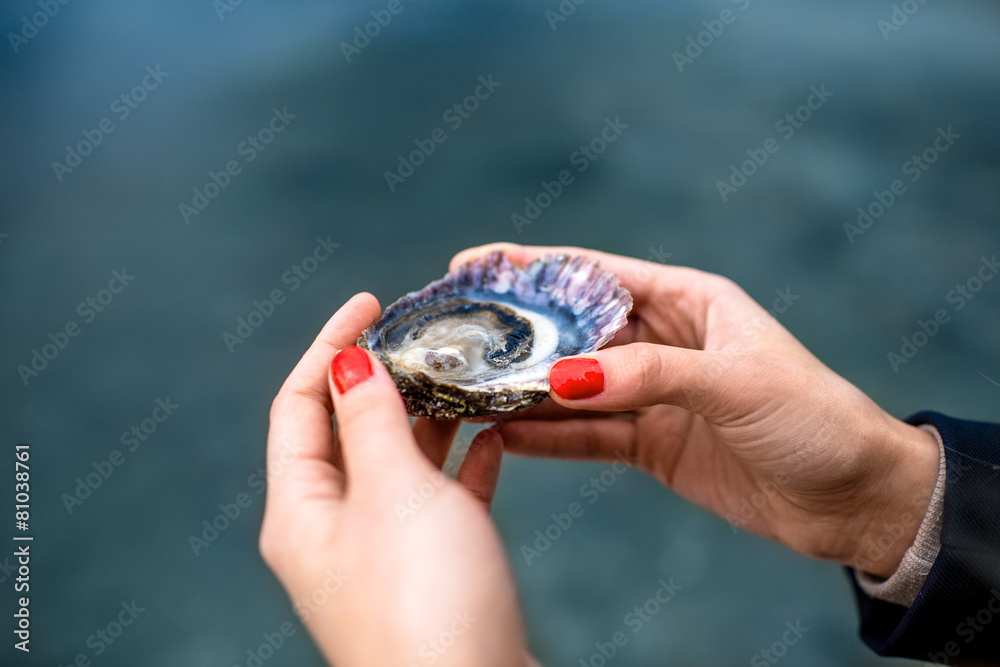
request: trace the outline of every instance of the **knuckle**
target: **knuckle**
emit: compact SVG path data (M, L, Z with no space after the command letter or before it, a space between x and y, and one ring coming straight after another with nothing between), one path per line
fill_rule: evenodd
M338 423L342 425L346 423L373 424L385 424L394 422L394 412L401 412L405 414L405 406L401 397L394 387L390 388L373 382L366 382L363 386L355 387L349 392L341 396L339 400L337 414Z
M713 300L722 299L728 302L733 301L739 302L743 301L753 303L755 303L740 285L728 277L717 274L706 273L702 279L703 291L704 295Z
M712 274L712 280L715 284L715 286L718 291L736 291L743 292L742 288L734 281L728 277L717 274Z
M492 500L492 494L480 488L466 488L469 493L477 502L481 503L488 512L490 508Z
M369 424L381 423L376 420L384 410L384 401L381 397L364 400L353 400L362 398L357 393L341 396L337 414L338 424L353 421L358 421Z
M661 393L663 388L664 364L662 357L654 346L644 344L635 346L631 354L631 359L627 359L627 364L630 368L626 369L625 377L634 377L637 386L642 390L644 395L649 396L654 399ZM634 369L632 373L627 371Z

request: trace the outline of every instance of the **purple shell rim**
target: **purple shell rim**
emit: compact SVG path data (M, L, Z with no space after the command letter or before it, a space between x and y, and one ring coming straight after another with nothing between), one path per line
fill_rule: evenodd
M471 260L420 290L406 294L386 308L382 316L363 332L358 343L374 352L388 368L398 386L408 385L411 391L404 394L410 414L427 414L427 407L417 405L419 398L412 390L415 383L474 402L479 394L486 403L490 400L486 395L501 392L508 396L513 388L479 389L441 382L421 372L411 373L400 369L388 359L380 337L381 330L401 314L435 300L460 296L476 300L515 304L542 311L556 310L572 317L580 334L579 346L567 354L583 354L597 350L607 344L626 323L633 304L631 294L620 283L616 275L601 268L597 260L583 256L547 255L521 268L514 264L505 252L498 250ZM547 380L537 386L523 387L526 393L548 392ZM508 400L495 414L520 409ZM488 411L476 410L476 414L492 414ZM546 366L541 377L548 378Z

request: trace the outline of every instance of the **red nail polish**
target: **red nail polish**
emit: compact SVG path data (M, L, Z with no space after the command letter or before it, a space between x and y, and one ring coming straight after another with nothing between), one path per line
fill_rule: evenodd
M561 359L554 364L549 373L549 380L553 390L559 397L569 400L578 400L592 397L602 392L604 388L604 374L597 360L588 358Z
M365 351L356 346L351 346L340 351L334 358L331 364L331 369L334 383L339 393L343 394L353 387L369 378L372 374L372 369L369 357Z

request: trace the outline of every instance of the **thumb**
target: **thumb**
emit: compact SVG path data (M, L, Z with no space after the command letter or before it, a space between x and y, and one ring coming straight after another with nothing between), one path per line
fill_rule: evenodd
M633 343L604 349L584 356L562 358L548 372L552 399L569 408L603 411L626 411L659 404L671 404L710 418L727 387L721 372L722 356L718 353L647 343Z
M394 484L403 479L428 472L430 465L421 453L412 433L404 404L389 373L374 356L361 348L352 346L343 349L333 359L330 369L330 383L337 423L337 430L349 486L354 483L355 488L375 488L385 484Z

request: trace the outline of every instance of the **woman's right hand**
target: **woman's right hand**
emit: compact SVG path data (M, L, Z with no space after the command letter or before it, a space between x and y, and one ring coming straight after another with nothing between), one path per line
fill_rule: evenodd
M661 265L589 250L493 244L460 252L451 267L493 250L503 250L519 266L553 252L594 257L633 294L634 308L627 324L607 349L558 361L550 373L552 401L509 418L500 428L507 451L527 455L606 460L624 456L682 496L742 528L781 543L804 555L832 560L884 578L890 576L913 541L928 506L939 470L939 447L931 434L891 417L857 388L825 366L736 284L723 277L688 268Z

